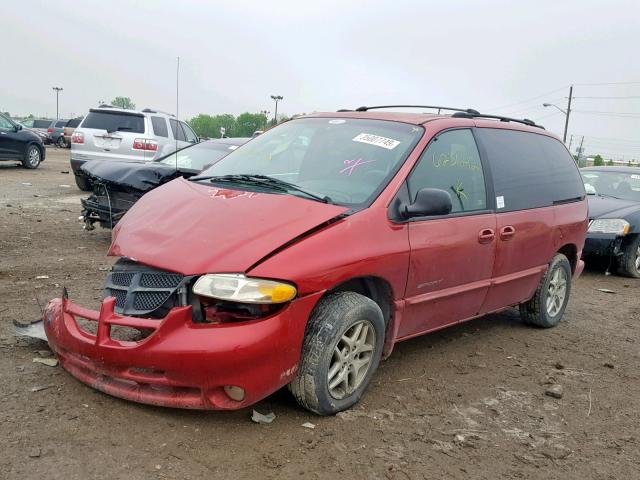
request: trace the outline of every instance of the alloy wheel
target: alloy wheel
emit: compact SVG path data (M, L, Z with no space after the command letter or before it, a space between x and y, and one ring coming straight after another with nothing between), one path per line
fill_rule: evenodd
M564 303L567 291L567 275L563 268L556 268L549 282L546 303L547 312L549 316L554 317L560 312Z
M37 147L32 147L29 149L28 156L28 160L30 165L32 166L36 166L39 164L40 160L40 153Z
M367 320L360 320L352 325L342 336L335 345L327 378L328 389L331 396L339 400L351 395L362 383L370 367L376 342L376 334L373 325Z

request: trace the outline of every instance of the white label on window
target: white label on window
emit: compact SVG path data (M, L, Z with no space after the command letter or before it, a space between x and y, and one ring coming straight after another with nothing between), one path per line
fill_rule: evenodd
M500 196L496 197L496 204L498 209L501 209L505 207L504 197L503 196Z
M390 150L394 149L400 142L396 140L372 134L362 133L351 139L354 141L364 143L381 147Z
M342 124L346 123L346 120L342 119L333 119L328 121L329 124Z
M238 148L238 146L236 145L232 145L227 148L230 150L234 150Z
M640 179L640 175L634 174L632 174L631 177L633 179Z

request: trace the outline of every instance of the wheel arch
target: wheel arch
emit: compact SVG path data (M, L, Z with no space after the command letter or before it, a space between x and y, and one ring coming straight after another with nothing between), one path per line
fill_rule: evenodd
M572 274L575 274L576 269L578 260L578 250L575 244L570 243L562 246L557 252L562 254L566 256L569 261L571 268Z

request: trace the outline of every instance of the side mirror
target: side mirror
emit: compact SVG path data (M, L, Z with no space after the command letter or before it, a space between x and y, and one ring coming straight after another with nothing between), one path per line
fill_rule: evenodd
M409 205L403 205L400 207L401 215L406 218L422 216L445 215L451 213L453 206L450 194L445 190L430 188L422 188L417 193L415 201Z
M21 124L15 124L15 131L17 132L21 130L23 129L21 128L23 128Z

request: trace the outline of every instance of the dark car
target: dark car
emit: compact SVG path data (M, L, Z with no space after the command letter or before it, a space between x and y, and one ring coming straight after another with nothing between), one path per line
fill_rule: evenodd
M29 129L36 132L40 136L41 136L45 145L51 144L51 138L48 131L52 126L55 122L55 120L47 119L25 119L20 122L20 124Z
M43 142L38 135L22 127L22 125L14 122L10 118L0 114L0 160L19 160L26 169L36 169L45 158L45 150Z
M246 142L250 138L224 138L191 145L156 160L144 163L124 162L107 162L96 160L87 162L80 167L81 172L89 181L92 187L93 193L89 198L81 201L83 207L82 216L87 230L93 230L95 221L105 228L112 228L133 204L145 193L177 177L188 178L197 174Z
M609 257L610 266L617 267L618 274L640 279L640 167L614 167L590 167L581 169L589 204L589 228L583 254L585 258Z
M60 119L53 122L47 130L47 132L50 138L52 143L60 148L66 147L64 135L64 131L65 127L69 121L69 119Z

